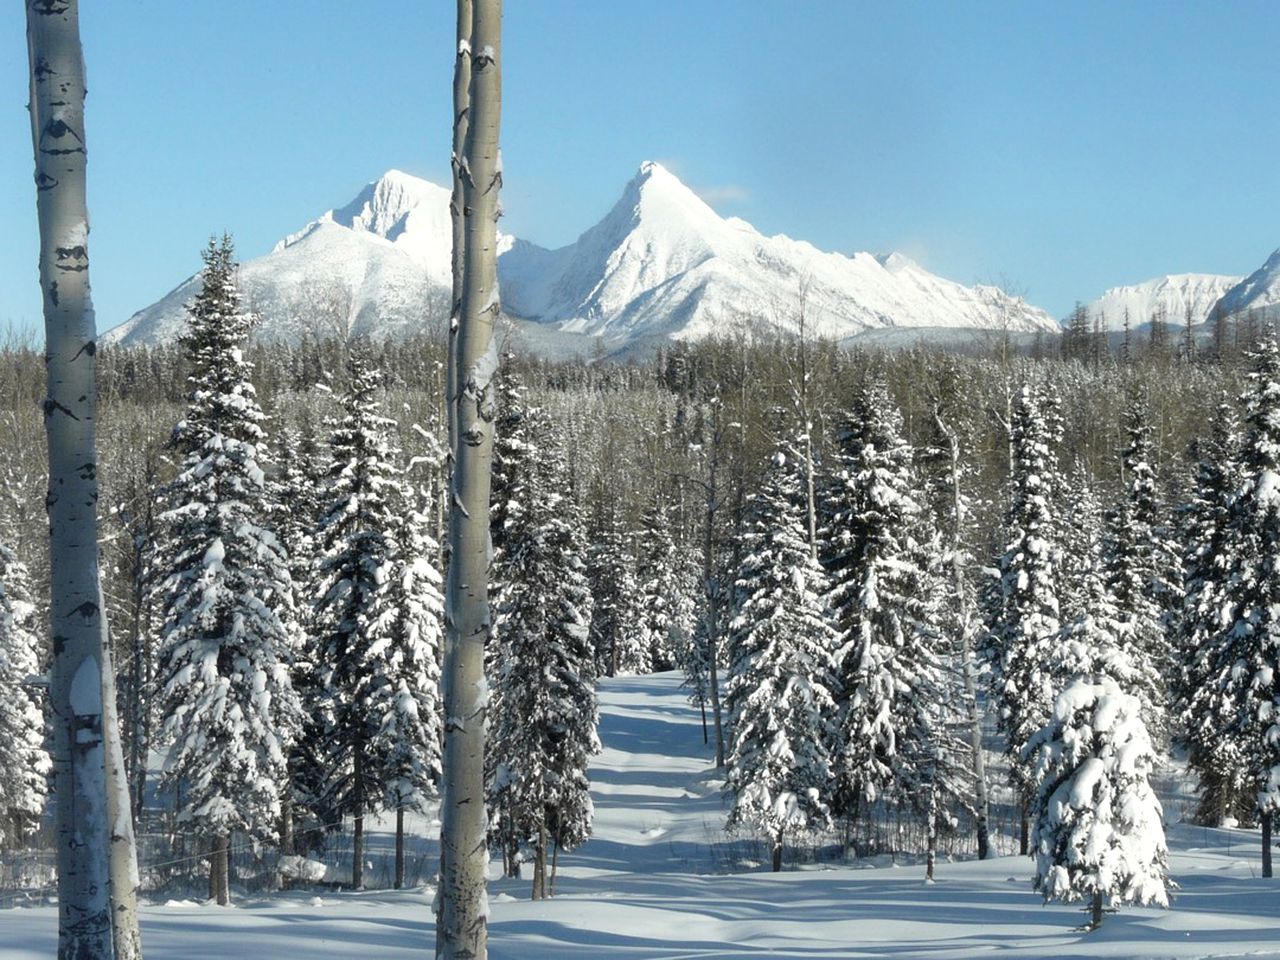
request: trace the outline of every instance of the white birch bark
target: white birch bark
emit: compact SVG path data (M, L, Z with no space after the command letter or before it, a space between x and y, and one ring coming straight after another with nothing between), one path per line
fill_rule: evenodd
M457 428L454 416L458 386L456 364L456 342L462 307L463 271L466 245L464 206L463 162L468 128L472 60L470 47L473 19L472 0L457 0L456 53L453 87L453 133L451 158L452 188L450 203L452 233L451 266L452 283L447 348L446 412L449 440L448 462L450 470L456 457L456 442Z
M119 723L114 664L109 642L104 644L103 713L109 841L109 869L113 936L115 960L142 960L142 948L137 909L137 895L139 880L132 807Z
M483 773L487 692L484 680L484 650L491 626L488 596L489 510L497 354L492 332L500 310L496 271L496 226L501 175L498 151L501 104L501 0L475 0L472 6L471 73L466 144L462 162L464 241L460 305L453 360L457 391L451 399L451 448L457 452L451 479L450 556L447 585L444 684L445 716L440 883L438 896L436 957L446 960L483 960L487 957L486 826Z
M110 668L104 607L99 577L96 511L96 327L89 290L88 221L85 187L84 68L79 33L77 0L28 0L26 7L31 90L30 103L41 246L40 274L46 329L47 394L43 405L48 443L49 481L46 504L50 525L51 581L50 611L53 654L51 673L55 786L58 797L56 831L59 901L59 958L66 960L108 960L115 954L110 896L109 809L120 797L108 802L105 729L104 686L113 693L115 684L103 680ZM127 943L138 947L136 916L127 909L117 920ZM125 786L124 817L129 810Z

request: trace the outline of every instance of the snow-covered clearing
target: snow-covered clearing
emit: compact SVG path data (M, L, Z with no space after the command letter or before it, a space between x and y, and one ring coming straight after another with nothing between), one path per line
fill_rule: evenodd
M1076 907L1044 906L1030 888L1031 862L1024 858L939 864L937 884L925 886L922 867L839 868L729 874L718 785L712 781L697 712L685 703L675 674L604 681L601 692L603 753L593 767L597 836L582 849L561 858L557 898L537 903L527 901L528 881L498 880L491 885L492 925L490 956L496 960L568 960L605 957L682 960L761 957L818 960L825 958L1203 958L1280 956L1280 880L1257 879L1257 834L1174 825L1170 828L1171 872L1180 886L1170 910L1126 908L1090 935L1073 930L1084 918ZM420 958L431 955L430 891L293 893L218 908L189 902L147 905L141 910L148 960L212 960L216 958ZM0 959L40 960L55 955L55 910L43 907L0 911Z

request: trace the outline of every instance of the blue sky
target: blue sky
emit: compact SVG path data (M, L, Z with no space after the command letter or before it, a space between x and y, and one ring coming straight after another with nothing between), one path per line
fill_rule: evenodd
M899 249L950 279L1001 282L1059 316L1110 286L1173 272L1249 273L1280 243L1274 48L1280 37L1280 3L839 2L760 0L509 0L505 25L504 230L548 245L568 242L604 214L643 159L660 159L726 214L838 251ZM82 28L88 71L92 279L102 330L158 298L198 267L198 252L210 232L232 231L244 258L253 257L392 166L442 182L448 177L453 3L378 4L364 0L82 0ZM22 4L0 7L0 229L0 324L38 328L40 309Z

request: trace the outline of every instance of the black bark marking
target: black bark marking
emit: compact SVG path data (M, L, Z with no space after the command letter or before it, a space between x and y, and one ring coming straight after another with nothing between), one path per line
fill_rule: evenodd
M98 616L99 608L97 604L92 601L86 601L73 609L70 613L79 615L86 621L92 621Z
M30 7L35 14L43 16L53 16L66 14L70 6L70 0L31 0Z
M50 417L56 411L60 411L78 422L80 418L62 404L51 398L47 398L43 403L43 410L46 418Z
M52 305L55 307L59 306L59 302L58 285L56 281L51 281L49 289L49 295Z
M37 82L42 82L54 73L54 72L44 57L39 57L33 69L33 76Z
M35 180L36 186L38 191L43 192L51 190L58 186L60 181L42 171L37 173Z
M77 472L82 480L92 481L96 479L96 464L92 462L84 464L77 468Z
M41 153L53 156L59 156L85 152L85 147L83 139L77 131L60 118L53 118L46 126L42 132L41 139L42 143ZM42 145L45 139L61 143L66 142L68 137L74 138L74 144L64 146L48 147Z
M83 272L87 270L89 265L87 249L83 244L69 247L57 247L55 251L57 260L55 264L56 269L68 272Z
M74 360L78 358L82 354L86 354L90 357L94 357L96 353L96 341L90 340L85 343L76 353L71 359Z
M53 656L56 658L62 655L68 641L67 637L55 634L52 638L52 644Z

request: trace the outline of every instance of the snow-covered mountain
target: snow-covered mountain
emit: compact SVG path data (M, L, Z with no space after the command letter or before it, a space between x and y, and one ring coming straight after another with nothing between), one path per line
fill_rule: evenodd
M746 325L794 330L802 309L810 333L840 339L892 327L1059 332L1059 325L1045 312L992 286L968 286L936 276L900 254L843 256L782 236L765 237L743 220L721 217L662 165L645 162L608 215L569 246L554 250L501 236L499 267L504 309L513 316L571 334L600 336L612 348L664 338L696 338ZM243 262L239 279L249 306L263 317L259 337L293 340L308 330L327 334L391 336L443 320L447 305L451 235L447 189L393 170L364 189L350 204L330 211L280 242L269 254ZM144 344L171 341L185 326L184 306L198 291L198 277L193 277L104 336L109 343Z
M902 255L824 253L807 243L782 236L765 237L742 219L721 217L667 169L645 162L606 217L569 246L551 251L526 242L516 242L500 263L504 306L516 315L613 340L660 336L694 339L745 323L793 329L802 310L812 333L844 339L870 329L896 326L1057 331L1058 327L1048 314L991 286L968 287L933 275Z
M1107 330L1122 330L1124 313L1128 311L1132 329L1147 324L1159 314L1172 324L1183 324L1190 306L1194 324L1200 324L1206 320L1215 303L1230 289L1241 281L1239 277L1191 273L1161 276L1140 283L1110 288L1088 306L1090 317L1102 316Z
M1252 310L1258 310L1270 316L1275 314L1280 306L1280 250L1276 250L1260 268L1227 290L1220 299L1219 304L1224 314L1228 316Z

